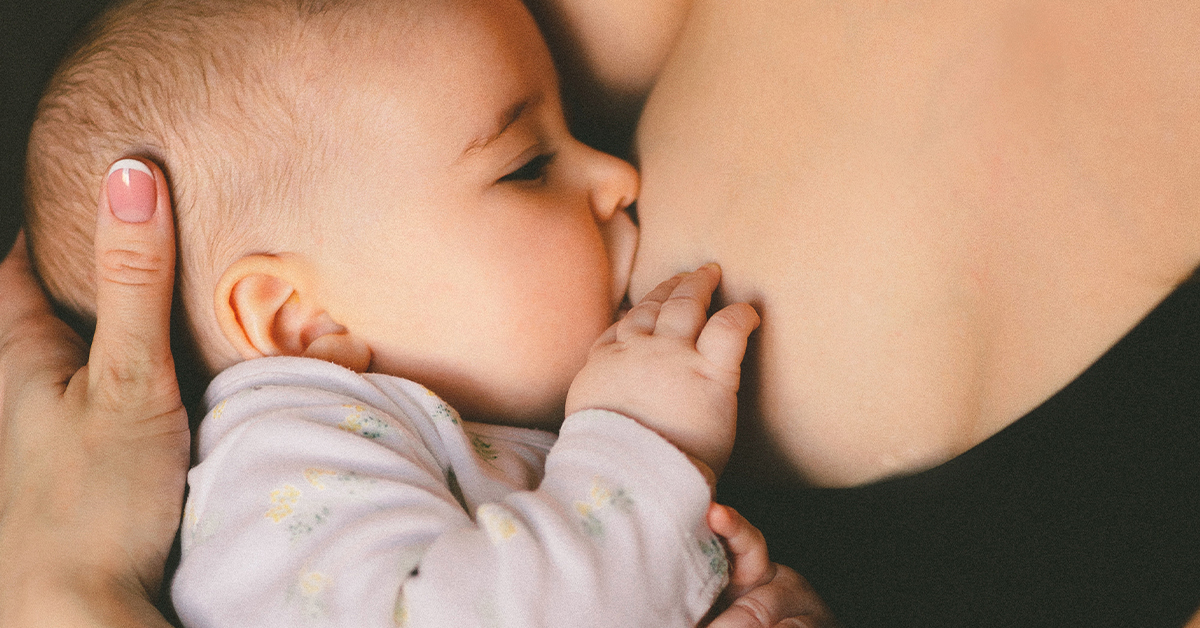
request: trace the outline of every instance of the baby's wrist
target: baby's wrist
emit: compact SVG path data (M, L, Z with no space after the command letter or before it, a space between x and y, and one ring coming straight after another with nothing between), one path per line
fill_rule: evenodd
M568 416L588 410L595 410L619 414L632 420L645 428L654 432L682 453L696 468L700 472L709 488L711 493L715 493L717 474L710 465L703 460L692 454L683 446L683 433L672 433L661 426L646 421L638 414L621 407L613 407L609 404L581 404L583 408L573 407L569 404ZM693 446L691 450L696 451L695 443L686 443Z

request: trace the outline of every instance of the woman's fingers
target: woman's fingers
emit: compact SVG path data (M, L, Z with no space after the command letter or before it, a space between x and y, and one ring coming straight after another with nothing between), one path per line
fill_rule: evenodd
M22 391L32 377L43 381L50 380L62 384L82 365L86 350L81 340L63 323L53 315L51 307L34 276L28 256L24 234L18 236L12 250L0 265L0 365L0 404L9 403L5 398L5 391Z
M178 407L179 401L171 352L169 330L175 263L175 246L173 220L165 178L157 166L145 160L123 159L113 164L105 178L100 195L95 238L97 273L97 323L89 363L89 389L101 392L108 398L119 403L125 400L164 406L158 411L169 412Z
M25 609L37 618L95 595L116 592L133 600L130 604L146 609L163 576L164 559L178 528L189 456L189 432L170 355L169 328L174 262L174 234L164 177L151 163L121 161L102 183L95 239L97 263L97 328L89 364L84 365L85 347L54 315L31 272L22 247L0 265L0 564L15 584L35 582L39 596L26 595L31 589L0 587L0 609Z
M165 178L158 166L142 159L121 159L106 174L99 199L95 237L97 281L97 322L86 372L87 392L86 413L98 440L92 447L102 454L93 459L120 489L124 503L109 496L110 506L93 506L108 519L126 522L126 537L115 539L136 569L146 590L154 590L162 573L162 548L168 547L178 525L189 450L188 422L181 399L170 346L170 324L175 262L174 220Z
M0 285L3 289L4 298L0 300L0 330L6 331L14 327L17 321L32 314L48 313L49 308L32 274L24 233L20 232L11 250L0 264Z

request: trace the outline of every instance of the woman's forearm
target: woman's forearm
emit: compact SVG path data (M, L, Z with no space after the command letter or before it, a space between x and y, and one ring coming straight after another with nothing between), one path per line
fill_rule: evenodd
M63 574L42 573L35 576L25 575L9 583L5 577L7 590L0 598L0 626L4 627L75 628L167 628L171 626L137 583L122 583L106 579L79 577Z

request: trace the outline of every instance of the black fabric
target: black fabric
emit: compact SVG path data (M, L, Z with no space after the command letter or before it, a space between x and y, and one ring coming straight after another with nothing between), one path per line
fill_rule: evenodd
M847 628L886 626L1076 626L1179 627L1200 607L1200 284L1194 280L1179 288L1080 377L1026 416L958 458L926 472L852 489L765 490L744 484L722 485L718 498L736 507L766 533L773 557L807 577Z

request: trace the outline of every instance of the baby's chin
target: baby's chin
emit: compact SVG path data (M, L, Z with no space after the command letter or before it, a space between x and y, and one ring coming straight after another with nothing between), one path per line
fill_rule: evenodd
M544 382L543 387L528 383L519 390L509 386L498 392L493 388L490 393L480 389L470 390L459 389L442 392L434 390L459 411L466 421L557 432L563 421L566 398L572 376L566 381Z
M556 405L554 409L547 409L543 412L523 412L516 414L501 412L481 412L465 415L466 420L473 422L541 430L556 433L562 425L564 418L565 394L564 400Z

